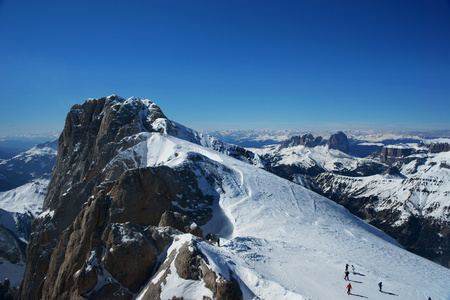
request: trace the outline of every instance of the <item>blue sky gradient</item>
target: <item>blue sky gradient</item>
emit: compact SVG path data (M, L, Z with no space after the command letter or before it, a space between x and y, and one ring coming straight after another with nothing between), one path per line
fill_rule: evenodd
M196 1L84 0L62 1L0 0L0 136L53 130L60 131L70 107L87 99L117 94L125 98L135 96L154 100L170 119L199 130L224 129L292 129L300 130L391 129L450 129L450 1L391 1L378 0L332 1L317 0L311 1Z

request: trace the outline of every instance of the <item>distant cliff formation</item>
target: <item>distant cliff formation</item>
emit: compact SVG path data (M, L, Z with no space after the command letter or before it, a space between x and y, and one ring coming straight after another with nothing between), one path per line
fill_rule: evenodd
M408 145L391 145L383 147L381 154L381 160L385 163L391 165L398 161L402 160L402 161L407 163L407 161L412 159L407 157L413 154L428 153L436 154L437 153L446 152L450 151L450 146L447 142L443 143L436 142L431 144L427 146L422 143L418 143L417 147L412 147Z

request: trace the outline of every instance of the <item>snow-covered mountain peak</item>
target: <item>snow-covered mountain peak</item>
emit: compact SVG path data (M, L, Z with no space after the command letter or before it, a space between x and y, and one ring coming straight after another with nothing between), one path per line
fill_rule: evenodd
M402 299L442 298L448 295L447 279L450 275L449 270L406 251L393 239L357 218L341 206L301 186L266 171L262 160L252 152L197 132L166 118L155 104L145 99L112 96L86 102L73 108L66 119L66 125L59 141L58 158L44 204L45 214L36 219L28 248L27 268L19 292L22 299L39 298L110 298L116 295L129 299L179 298L254 299L346 299L345 287L348 283L343 278L344 267L347 262L357 267L351 278L355 296L380 300L387 295L378 292L376 282L383 280L388 291ZM333 157L333 167L350 157L346 154L324 146L317 149ZM219 284L236 292L237 297L217 296ZM217 241L207 240L207 232L221 236ZM315 162L312 150L308 162Z

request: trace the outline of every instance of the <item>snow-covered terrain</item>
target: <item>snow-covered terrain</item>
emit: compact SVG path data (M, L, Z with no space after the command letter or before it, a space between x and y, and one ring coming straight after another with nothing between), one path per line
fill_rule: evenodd
M312 166L317 166L328 172L338 171L344 167L351 170L356 168L359 162L363 160L344 153L335 149L330 149L326 146L309 147L302 145L298 146L280 149L279 151L277 146L266 147L261 149L256 149L252 148L251 150L261 156L269 155L271 156L280 157L276 161L276 165L290 165L295 164L303 166L304 168L308 168Z
M56 159L56 141L37 145L29 150L19 154L12 158L0 161L0 177L2 180L2 187L16 187L14 188L0 192L0 227L3 229L0 235L2 245L0 247L0 279L9 278L12 286L19 286L25 269L25 248L31 229L31 223L34 218L40 214L50 178L50 175L45 173L51 171ZM25 181L29 181L21 185Z
M174 168L185 163L193 153L199 154L216 167L208 170L221 178L221 186L216 188L220 198L215 205L213 219L201 229L205 232L215 232L221 235L221 246L217 247L198 240L199 248L209 256L216 268L230 269L239 282L245 299L259 298L264 299L348 299L345 287L349 283L343 280L345 263L355 266L355 274L350 275L353 296L374 299L384 299L392 297L399 299L447 299L450 295L450 270L406 251L388 236L355 217L341 206L298 185L278 177L256 167L194 144L166 135L146 133L145 146L139 144L133 147L138 156L147 158L145 164L149 166L163 165ZM179 278L175 285L172 278L165 291L164 298L169 298L173 295L192 295L199 287L194 283ZM380 294L377 285L382 280L385 292ZM196 239L190 234L182 239ZM176 251L176 244L169 251ZM145 153L139 153L139 149L145 149Z
M259 149L251 147L251 151L259 155L270 162L271 168L277 168L285 166L291 166L295 172L295 168L302 170L305 174L312 173L311 175L324 172L331 172L341 174L349 174L361 176L367 173L375 173L384 167L370 159L360 158L347 154L335 149L329 149L327 145L322 145L314 147L310 147L301 145L284 148L275 145L263 147Z
M46 193L48 184L50 179L49 176L42 176L14 189L4 192L0 192L0 208L1 208L10 212L25 213L30 212L34 217L41 213L43 201Z
M441 221L450 222L450 169L441 166L450 165L450 152L442 152L444 153L430 154L426 155L425 162L418 166L416 159L401 167L401 172L404 176L383 174L356 178L352 177L335 175L333 181L328 183L326 188L324 188L324 192L328 193L335 187L340 189L340 193L348 196L361 198L366 197L377 196L379 200L376 210L393 209L400 211L402 215L396 224L399 225L406 221L411 214L424 217L431 217Z
M17 243L18 240L26 244L30 233L32 220L41 213L43 201L44 200L49 180L48 176L44 176L33 180L26 184L5 192L0 192L0 226L8 230L11 235L7 240L2 240L3 247L9 252L13 251L21 252L20 247ZM24 256L17 263L12 263L4 257L0 257L0 279L9 278L12 286L19 286L25 270Z
M109 97L85 102L84 106L75 106L68 116L67 129L83 127L77 118L88 114L91 122L84 135L60 135L68 155L62 156L54 170L64 170L52 179L44 207L48 208L35 223L34 241L30 242L26 273L20 292L23 297L40 294L45 298L60 295L101 297L101 292L111 288L138 299L148 299L147 291L154 291L164 299L201 299L214 296L216 291L207 286L206 268L214 270L213 281L237 281L245 299L347 299L346 287L349 282L353 285L352 295L359 298L384 299L393 297L399 299L446 299L450 297L450 270L404 250L395 240L359 219L341 206L301 186L265 171L263 162L253 153L199 133L166 119L157 106L145 99ZM183 213L202 211L206 205L204 222L200 223L204 234L210 232L220 234L220 247L194 235L173 230L172 240L158 254L158 265L146 268L156 273L134 278L130 285L123 279L132 274L113 269L127 254L117 250L127 250L150 230L162 231L171 229L160 224L163 218L156 214L156 222L135 224L134 217L150 218L153 213L129 212L127 206L134 206L161 198L171 200L163 210L177 208ZM186 279L179 274L174 257L186 248L200 251L199 257L208 265L200 265L201 280ZM308 156L310 162L332 170L359 166L350 162L351 157L330 149L326 154L336 159L330 161L302 153L299 157ZM99 167L88 169L91 187L82 178L71 174L93 165L98 160L103 162ZM346 263L355 268L348 282L343 278ZM107 113L94 116L90 113L106 103ZM144 198L135 190L143 185L150 187ZM95 155L86 144L98 142ZM383 281L384 293L379 293L377 283ZM161 183L153 183L154 175L164 179ZM138 255L127 261L142 263ZM153 174L142 181L141 174ZM111 235L118 227L118 236ZM111 147L105 152L101 145Z
M46 173L50 174L56 161L57 147L57 140L54 141L38 144L30 149L15 156L9 159L0 160L0 191L7 191L25 184L31 180L39 177Z

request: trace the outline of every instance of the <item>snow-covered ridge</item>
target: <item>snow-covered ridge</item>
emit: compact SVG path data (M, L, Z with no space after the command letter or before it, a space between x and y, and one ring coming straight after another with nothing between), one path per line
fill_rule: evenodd
M444 278L449 278L450 271L404 250L391 238L363 222L335 203L300 186L239 161L195 144L166 135L152 134L150 142L144 141L149 154L158 149L164 149L146 161L146 166L163 165L175 168L186 163L190 153L198 153L230 170L222 173L220 168L209 169L220 173L216 177L223 178L219 198L212 221L203 226L204 232L212 231L221 234L222 246L209 248L221 261L225 261L243 287L244 299L251 299L257 296L263 299L344 299L348 297L344 291L343 269L346 262L354 264L359 275L352 276L355 294L373 299L382 299L383 295L378 292L376 283L382 280L387 290L403 299L421 299L429 296L439 299L447 296L450 291ZM181 294L174 288L173 295ZM409 274L407 280L403 274ZM421 276L425 272L428 277Z

